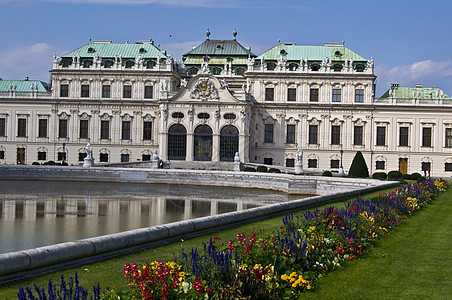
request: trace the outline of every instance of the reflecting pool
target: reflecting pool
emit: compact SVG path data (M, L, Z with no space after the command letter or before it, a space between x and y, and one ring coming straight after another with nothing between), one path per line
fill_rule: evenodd
M308 195L289 195L279 192L267 190L221 187L212 187L181 185L83 182L16 181L0 181L0 253L15 251L124 231L206 216L247 209L264 205L308 197Z

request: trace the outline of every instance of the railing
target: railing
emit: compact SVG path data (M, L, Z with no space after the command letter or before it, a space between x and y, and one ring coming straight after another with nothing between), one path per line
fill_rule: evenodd
M0 98L12 98L16 99L17 98L22 99L20 98L27 99L49 99L53 96L51 92L37 92L33 91L27 92L13 92L9 91L5 92L4 91L0 91Z
M452 106L452 100L451 98L441 99L428 99L406 98L375 98L374 100L374 104L380 105L395 106L433 106L431 107L440 106Z

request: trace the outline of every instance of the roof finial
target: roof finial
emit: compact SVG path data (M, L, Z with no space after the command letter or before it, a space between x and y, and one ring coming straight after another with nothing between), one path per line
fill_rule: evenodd
M277 43L278 41L278 45L280 45L280 39L278 39Z
M209 40L210 33L209 28L208 28L206 32L207 40Z
M89 42L91 45L92 41L91 36L89 39Z
M237 33L236 29L234 29L233 34L234 40L236 40Z

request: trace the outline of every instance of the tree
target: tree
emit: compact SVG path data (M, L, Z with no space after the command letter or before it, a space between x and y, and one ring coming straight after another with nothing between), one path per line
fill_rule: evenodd
M361 152L359 150L355 155L349 170L349 176L358 177L369 177L369 173L367 165L365 160Z

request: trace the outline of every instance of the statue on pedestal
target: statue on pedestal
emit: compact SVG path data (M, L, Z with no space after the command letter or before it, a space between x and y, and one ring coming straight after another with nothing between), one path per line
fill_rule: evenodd
M295 174L301 174L303 169L303 151L300 147L297 151L295 161Z

